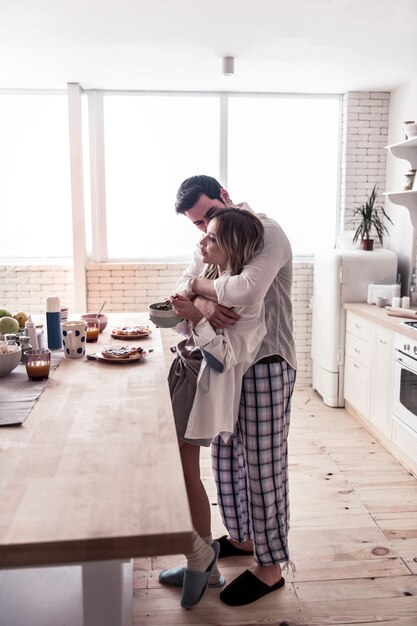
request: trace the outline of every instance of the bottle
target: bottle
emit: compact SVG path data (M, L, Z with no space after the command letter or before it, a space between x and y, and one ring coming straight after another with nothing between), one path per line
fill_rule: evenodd
M414 268L410 287L410 303L411 307L417 307L417 281L416 268Z
M38 348L37 338L36 327L30 315L28 319L25 323L25 333L29 338L32 349L37 350Z
M51 350L59 349L62 347L61 326L61 317L59 297L52 296L47 298L46 303L46 314L47 330L48 348Z

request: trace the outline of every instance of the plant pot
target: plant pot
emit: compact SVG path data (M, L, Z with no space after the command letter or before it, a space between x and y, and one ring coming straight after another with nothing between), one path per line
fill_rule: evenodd
M374 240L372 239L362 239L361 242L361 246L362 250L371 251L373 250L374 242Z

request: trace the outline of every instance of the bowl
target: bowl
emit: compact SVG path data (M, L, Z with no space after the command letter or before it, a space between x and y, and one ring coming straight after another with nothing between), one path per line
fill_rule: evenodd
M151 304L148 308L150 319L156 326L163 328L170 328L174 327L184 319L178 316L173 312L171 303L168 304L166 308L161 309L160 307L165 305L166 303L162 301Z
M100 334L107 326L108 322L108 318L106 314L100 313L98 317L100 324ZM83 320L89 320L98 318L96 313L87 313L87 314L80 315Z
M20 346L8 346L14 348L12 352L4 353L0 352L0 377L6 376L12 372L16 368L20 361L21 357L21 350Z

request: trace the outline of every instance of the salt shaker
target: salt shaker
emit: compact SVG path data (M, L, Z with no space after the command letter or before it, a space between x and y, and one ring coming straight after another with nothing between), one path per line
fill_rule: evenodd
M30 338L27 336L22 335L21 337L20 335L19 341L21 349L21 362L24 363L24 353L26 350L30 350L32 349L32 345L30 343Z

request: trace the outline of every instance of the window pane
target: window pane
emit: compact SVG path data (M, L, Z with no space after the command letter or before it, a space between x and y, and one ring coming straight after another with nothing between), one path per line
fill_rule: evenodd
M193 244L200 238L195 228L185 217L176 215L174 207L176 191L183 180L193 174L209 173L218 178L219 168L220 105L218 97L152 96L118 96L108 95L104 99L105 156L108 253L110 259L126 258L149 259L189 259Z
M0 171L1 175L0 196L0 256L5 257L68 257L72 255L72 239L68 119L67 99L65 95L18 95L0 94Z
M278 221L286 232L292 244L294 255L309 255L319 248L334 246L336 234L338 169L339 165L339 98L243 97L231 97L229 102L228 189L235 202L247 201L256 212L264 212Z

